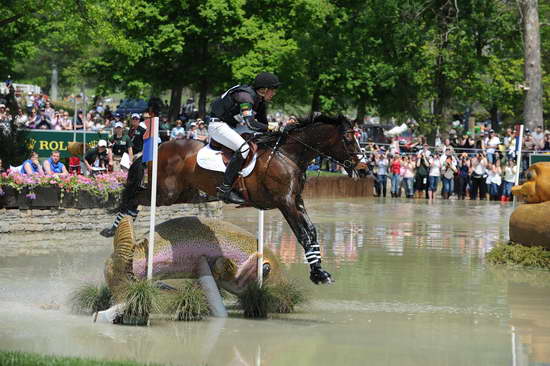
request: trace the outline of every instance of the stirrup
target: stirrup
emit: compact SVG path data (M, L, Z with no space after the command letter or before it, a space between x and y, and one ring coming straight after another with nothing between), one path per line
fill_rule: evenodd
M225 203L242 204L246 203L246 201L237 193L230 187L226 187L223 185L216 188L218 192L217 197L225 202Z

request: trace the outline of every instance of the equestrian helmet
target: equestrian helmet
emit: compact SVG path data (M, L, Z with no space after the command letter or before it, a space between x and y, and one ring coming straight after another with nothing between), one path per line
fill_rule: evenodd
M256 89L265 88L274 89L278 88L281 84L278 78L275 74L268 72L260 72L256 77L253 83L253 87Z

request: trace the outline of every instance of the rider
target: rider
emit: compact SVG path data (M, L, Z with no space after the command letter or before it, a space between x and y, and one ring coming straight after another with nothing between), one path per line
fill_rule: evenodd
M239 116L250 130L264 132L268 130L268 123L266 109L266 102L270 102L275 95L280 84L278 77L270 72L261 72L256 77L252 85L238 85L229 89L219 98L211 104L211 116L208 128L208 132L213 139L234 151L232 158L227 167L222 184L218 188L218 198L230 203L242 204L246 201L231 188L249 152L249 147L245 140L234 130L241 122L234 117Z

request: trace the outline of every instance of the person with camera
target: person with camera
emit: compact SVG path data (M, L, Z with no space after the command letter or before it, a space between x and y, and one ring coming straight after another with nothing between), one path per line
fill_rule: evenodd
M401 168L401 158L399 152L395 152L392 158L390 166L391 178L391 196L395 198L399 195L401 180L401 174L400 176Z
M459 200L464 200L466 196L466 190L469 183L470 171L470 161L468 153L464 152L460 155L460 159L458 161L456 181L456 193Z
M432 157L429 158L429 163L430 169L429 167L428 184L428 197L430 201L436 198L436 193L438 185L441 174L441 168L442 164L441 163L439 154L435 153Z
M494 164L488 164L487 170L488 174L487 181L486 181L489 194L489 199L492 201L497 201L499 198L499 193L500 187L502 183L502 172L501 168L500 159L496 159Z
M484 152L478 152L475 157L471 159L471 190L470 194L471 200L475 200L479 197L480 200L485 200L486 192L487 167L488 163L486 156Z
M430 169L429 156L430 155L426 154L431 152L425 148L428 146L426 144L423 149L417 154L415 178L416 190L417 194L417 198L428 198L428 178Z
M416 156L414 155L409 156L405 154L402 159L403 181L405 188L406 198L414 198L414 193L413 182L415 174Z
M106 172L108 168L110 160L110 156L107 147L107 142L103 139L98 141L97 147L91 149L87 151L85 157L84 162L90 175L94 175L102 172Z
M389 161L386 155L385 148L381 147L379 152L374 152L375 165L377 169L377 179L375 187L376 189L376 196L379 197L381 196L386 197L387 189L387 181Z
M442 164L442 175L441 173L443 187L442 190L442 195L443 199L449 199L453 192L454 184L454 176L458 170L456 165L456 161L453 155L449 153L449 148L444 156L444 160Z
M122 122L116 122L114 128L114 134L109 139L110 144L112 153L113 171L121 171L124 167L125 171L127 168L122 166L121 164L124 154L127 154L129 159L128 162L133 162L133 155L132 142L129 136L124 133L124 126Z

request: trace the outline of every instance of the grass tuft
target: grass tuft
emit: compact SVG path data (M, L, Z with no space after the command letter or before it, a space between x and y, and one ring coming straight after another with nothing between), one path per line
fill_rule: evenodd
M550 252L544 248L539 246L534 246L530 247L511 242L506 243L500 243L487 254L486 258L489 263L494 264L504 264L524 267L544 269L550 269Z
M160 311L159 300L160 291L154 284L146 279L140 279L128 282L121 288L118 301L125 303L124 316L148 318L151 313Z
M244 311L245 318L258 318L263 319L267 318L268 314L273 312L280 313L290 313L294 311L295 306L306 301L306 296L302 290L296 286L293 282L283 280L276 283L266 283L263 287L259 287L256 282L250 284L247 288L238 298L238 304Z
M113 301L112 293L106 284L101 284L87 283L82 285L71 294L70 301L73 311L80 313L91 314L98 311L102 311L107 309L112 305Z
M207 299L204 293L200 287L196 282L185 282L182 288L178 290L175 294L170 296L166 303L166 311L171 314L173 320L186 321L196 321L201 320L208 316L210 312Z
M30 365L51 366L139 366L144 364L131 361L119 361L97 360L75 357L67 357L48 355L44 355L33 353L14 351L0 351L0 365L5 366L26 366ZM158 364L148 364L148 366L153 366Z
M269 284L268 287L272 294L274 299L271 310L272 312L281 313L290 313L294 312L294 307L307 301L307 296L302 288L298 287L294 282L286 280L282 280L274 284Z

